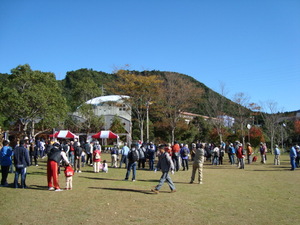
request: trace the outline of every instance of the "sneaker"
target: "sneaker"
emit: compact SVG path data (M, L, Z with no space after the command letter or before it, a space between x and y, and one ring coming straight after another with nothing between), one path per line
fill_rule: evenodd
M49 190L50 191L54 191L55 190L54 187L49 187L48 191Z
M64 191L61 189L57 189L54 191Z
M129 180L125 178L124 180L123 178L123 181L127 181Z
M37 167L38 165L39 164L34 165Z
M158 194L159 192L159 190L153 189L151 189L151 192L155 192L153 193Z
M78 173L82 173L79 169Z
M137 180L132 180L132 182L135 182Z
M176 189L174 189L169 192L171 193L175 193L176 191Z
M191 184L193 184L193 181L188 182Z
M197 183L199 184L203 184L202 180L201 182Z

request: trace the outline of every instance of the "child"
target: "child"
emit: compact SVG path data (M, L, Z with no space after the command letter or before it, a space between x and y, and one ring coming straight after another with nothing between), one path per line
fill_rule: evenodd
M106 173L108 172L108 163L107 165L106 160L104 160L102 164L102 171Z
M71 165L70 164L66 166L65 169L64 174L65 172L66 182L66 188L64 189L68 190L72 190L72 176L74 175L74 171Z
M95 149L93 152L93 157L94 167L94 171L95 173L99 173L100 169L101 153L99 149Z

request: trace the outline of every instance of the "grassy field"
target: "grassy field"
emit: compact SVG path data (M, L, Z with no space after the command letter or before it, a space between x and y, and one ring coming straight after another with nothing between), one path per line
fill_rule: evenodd
M300 196L299 192L300 180L300 170L290 171L289 159L287 155L283 155L280 166L272 166L273 156L269 155L267 164L263 165L258 162L245 166L245 170L241 170L234 166L229 165L227 157L223 166L213 166L207 162L204 167L204 179L202 185L194 184L189 184L191 174L191 170L178 172L171 176L177 188L177 193L170 193L166 183L159 194L153 194L149 191L158 183L161 173L144 170L137 170L137 182L123 181L127 170L110 168L108 173L92 173L92 167L84 167L81 173L73 175L73 190L60 192L48 191L46 177L46 161L40 162L38 167L33 166L28 168L27 182L29 189L0 188L0 224L113 224L257 224L300 224ZM60 178L61 188L65 186L63 174ZM110 162L110 154L103 154L103 158ZM12 184L14 174L9 174L8 181Z

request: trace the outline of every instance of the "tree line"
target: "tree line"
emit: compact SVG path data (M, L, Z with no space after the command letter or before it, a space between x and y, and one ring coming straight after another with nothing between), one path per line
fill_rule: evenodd
M264 106L253 103L242 93L238 93L230 100L226 98L225 87L221 86L221 94L215 92L193 78L189 76L173 72L149 71L135 71L124 69L119 69L110 74L89 69L82 69L67 72L64 80L56 80L55 74L31 69L29 65L25 64L12 69L10 74L0 74L0 95L1 99L0 118L0 126L5 130L16 131L19 135L35 137L46 131L50 131L54 128L59 129L68 129L74 132L83 133L89 133L98 132L100 127L104 126L103 118L95 116L93 112L93 106L84 103L92 98L104 95L127 95L131 97L125 100L131 108L132 114L132 139L145 141L168 142L180 141L190 143L198 140L216 143L239 140L245 142L250 142L255 146L261 142L270 142L271 145L275 144L291 143L299 140L299 121L289 120L290 114L278 113L275 102L269 102ZM116 116L110 129L117 133L125 132L120 121ZM182 116L183 111L204 116L195 116L188 124ZM230 127L225 126L222 116L229 116L235 119L234 125ZM85 117L84 121L75 120L71 115L77 110ZM263 113L266 108L272 113Z

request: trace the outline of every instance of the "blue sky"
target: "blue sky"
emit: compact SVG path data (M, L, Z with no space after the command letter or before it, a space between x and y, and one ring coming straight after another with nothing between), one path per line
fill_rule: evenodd
M225 86L228 98L232 99L235 93L244 92L252 102L260 104L269 101L277 102L278 111L289 111L300 110L299 94L300 90L300 0L185 0L66 0L0 0L0 73L8 73L18 65L28 63L32 69L55 73L57 79L65 79L66 72L83 68L87 68L110 73L116 68L129 64L131 70L154 70L178 72L191 76L217 92L221 92L221 83Z

